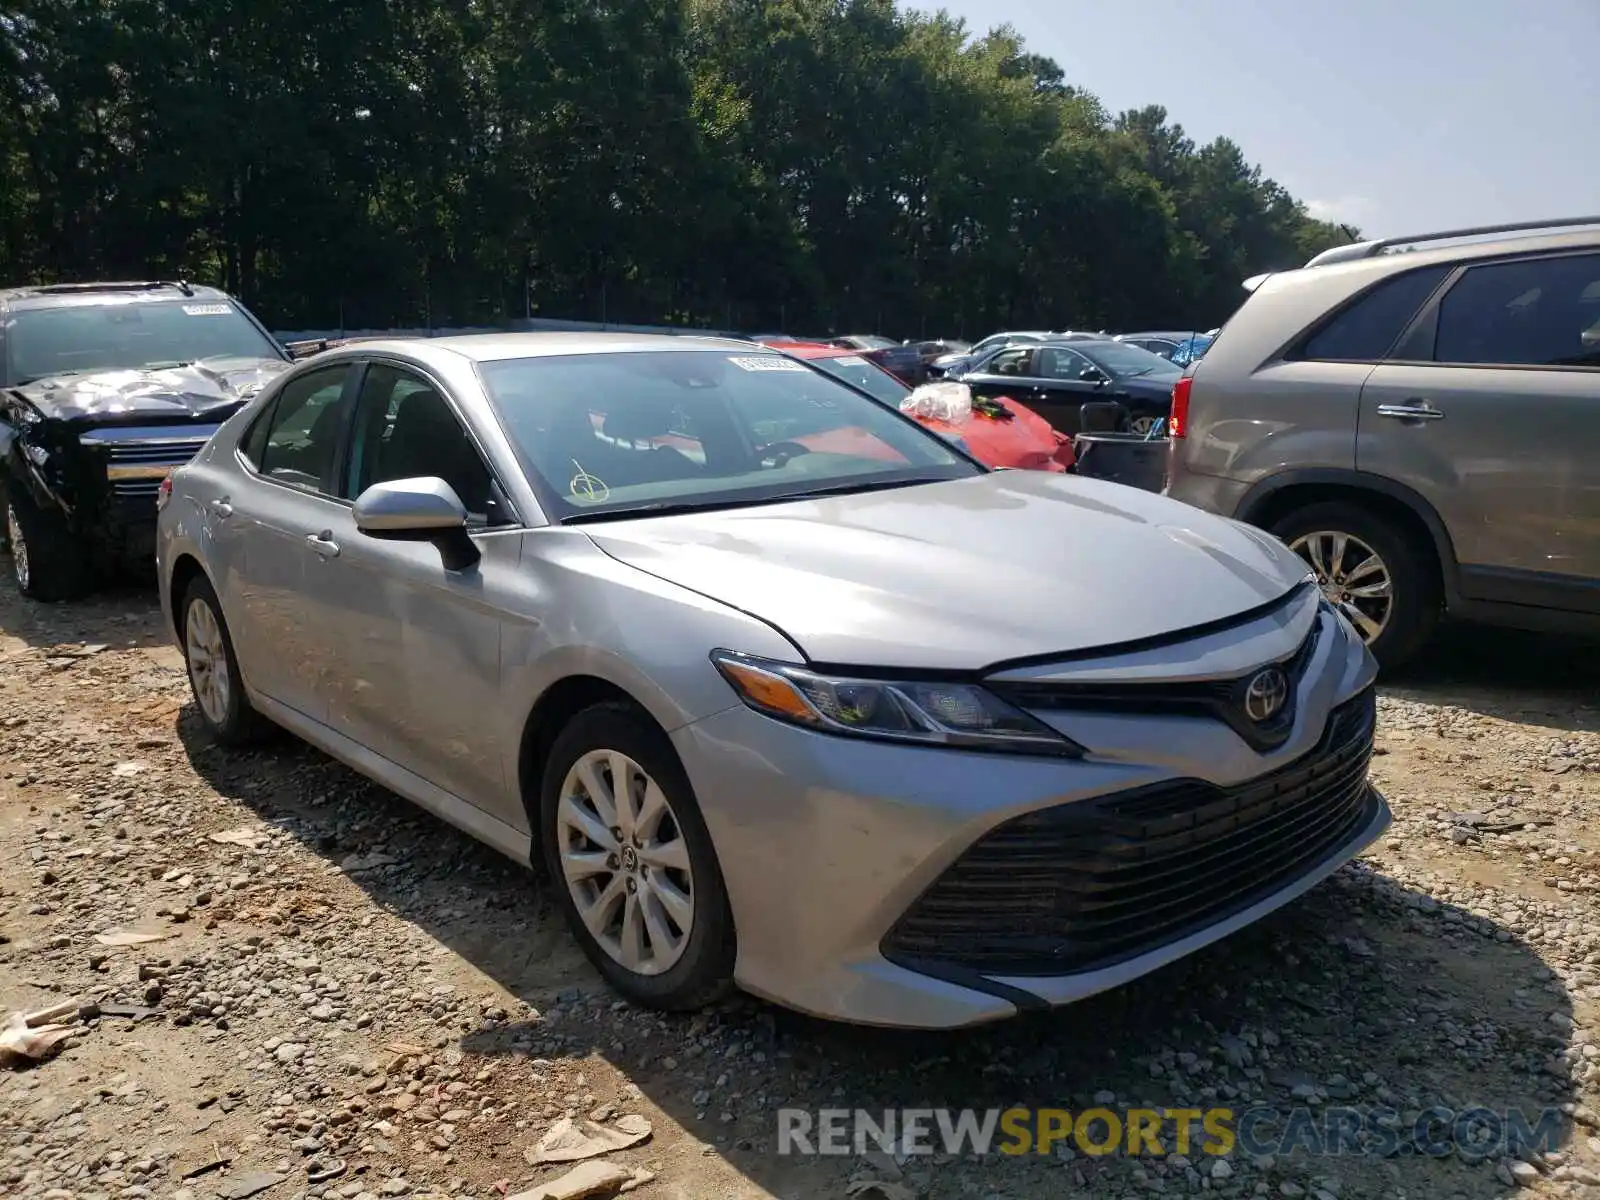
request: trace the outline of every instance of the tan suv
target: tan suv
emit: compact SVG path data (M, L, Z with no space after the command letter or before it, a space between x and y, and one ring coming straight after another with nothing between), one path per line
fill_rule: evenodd
M1174 389L1167 495L1274 531L1309 562L1326 594L1362 633L1382 664L1395 666L1421 647L1441 613L1527 628L1600 631L1600 217L1450 231L1337 247L1297 269L1251 280L1251 294L1208 352Z

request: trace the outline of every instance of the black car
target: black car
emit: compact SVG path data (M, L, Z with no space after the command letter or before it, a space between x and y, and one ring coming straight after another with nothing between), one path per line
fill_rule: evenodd
M0 485L4 489L5 533L22 594L45 600L63 600L88 590L100 578L123 567L153 562L157 491L165 476L194 457L218 427L264 384L290 365L290 357L251 313L224 292L180 282L68 284L0 289Z
M914 386L924 381L927 375L922 355L913 347L877 335L851 335L830 339L829 344L856 351L908 384Z
M1081 338L1005 346L976 361L958 378L978 395L1008 396L1042 414L1058 431L1070 435L1080 432L1080 410L1083 403L1112 400L1127 409L1127 429L1143 435L1169 414L1172 387L1183 371L1158 356L1122 342Z

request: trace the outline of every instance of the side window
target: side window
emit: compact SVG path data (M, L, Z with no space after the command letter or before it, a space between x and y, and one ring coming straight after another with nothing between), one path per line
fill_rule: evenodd
M1414 270L1387 279L1361 295L1309 338L1294 357L1306 360L1368 362L1378 362L1386 356L1412 318L1452 269L1448 264Z
M346 497L353 500L373 484L409 478L438 477L449 483L473 519L486 524L502 515L492 493L491 474L458 418L438 391L424 379L388 365L374 364L367 370L357 403L356 429L346 487Z
M345 408L343 397L349 367L339 366L311 372L283 386L274 405L259 427L250 433L252 460L262 475L311 491L331 491Z
M1441 363L1600 367L1600 255L1589 254L1492 264L1470 268L1441 300L1434 359Z
M991 359L985 371L991 374L1015 376L1024 376L1030 373L1034 348L1030 346L1018 346L999 352Z
M1092 368L1093 364L1076 352L1067 349L1046 347L1039 351L1039 365L1037 369L1040 377L1065 381L1080 381L1083 372Z

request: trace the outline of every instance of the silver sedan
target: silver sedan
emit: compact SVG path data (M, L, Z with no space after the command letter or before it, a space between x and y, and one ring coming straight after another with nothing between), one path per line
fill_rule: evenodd
M215 739L233 745L279 725L555 881L574 934L607 981L636 1003L696 1007L732 984L814 1014L887 1026L954 1027L1070 1001L1135 977L1253 921L1333 872L1381 832L1390 815L1366 779L1375 719L1372 658L1285 548L1266 535L1148 493L1073 477L987 470L913 421L802 363L749 343L690 338L517 334L353 344L301 362L231 420L162 488L158 554L163 605L185 656L199 714Z

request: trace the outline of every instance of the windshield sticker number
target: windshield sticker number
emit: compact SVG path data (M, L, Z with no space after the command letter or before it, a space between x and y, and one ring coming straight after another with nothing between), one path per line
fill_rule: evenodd
M232 310L228 304L196 304L182 306L184 312L190 316L225 316L230 314Z
M729 357L729 362L747 372L795 372L804 373L808 370L800 363L781 356L772 355L768 356Z
M839 357L833 360L838 365L844 367L865 367L867 364L865 359L859 356L851 355Z

